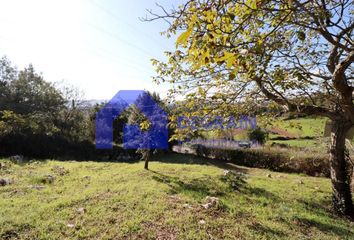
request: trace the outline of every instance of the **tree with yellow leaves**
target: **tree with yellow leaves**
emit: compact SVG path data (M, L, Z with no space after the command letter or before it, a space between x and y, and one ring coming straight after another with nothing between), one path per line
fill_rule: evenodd
M170 23L169 27L164 33L167 37L178 35L174 52L166 52L168 60L164 62L156 60L152 60L158 74L154 79L158 82L172 82L171 96L184 94L187 102L198 105L199 101L210 103L204 107L203 111L223 109L237 102L270 100L291 112L328 117L332 121L330 155L330 168L333 191L333 207L339 213L354 218L354 210L350 186L349 166L345 156L345 139L348 132L354 125L353 83L354 69L354 2L347 0L194 0L190 0L176 9L167 10L162 7L162 14L151 13L149 21L163 19Z

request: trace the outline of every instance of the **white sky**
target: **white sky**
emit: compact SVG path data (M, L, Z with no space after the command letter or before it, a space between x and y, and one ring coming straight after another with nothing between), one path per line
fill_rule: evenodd
M46 80L55 82L64 80L84 91L86 99L110 99L118 90L127 89L132 89L136 90L145 89L158 92L162 95L166 94L168 85L158 86L152 83L151 76L155 75L150 59L155 58L162 59L164 50L172 49L174 45L173 40L167 40L158 33L166 29L166 24L160 21L151 23L141 22L138 18L147 15L146 9L157 9L153 1L147 0L100 0L4 0L0 0L0 55L6 55L16 65L21 69L31 62L37 71L42 73ZM161 0L164 6L178 5L177 1L172 1Z

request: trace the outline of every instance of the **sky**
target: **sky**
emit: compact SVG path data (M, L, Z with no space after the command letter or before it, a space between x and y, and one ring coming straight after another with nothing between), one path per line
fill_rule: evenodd
M53 82L63 81L78 88L83 91L85 99L110 99L118 90L146 90L155 91L164 96L167 92L169 85L156 85L150 78L156 74L151 64L150 58L164 59L163 51L174 49L174 39L169 39L159 34L167 28L165 21L143 22L138 18L145 17L148 13L145 9L151 9L158 12L159 8L154 4L157 2L169 9L180 4L182 0L84 0L0 0L0 56L6 55L20 70L32 63L37 72L43 75L45 80Z

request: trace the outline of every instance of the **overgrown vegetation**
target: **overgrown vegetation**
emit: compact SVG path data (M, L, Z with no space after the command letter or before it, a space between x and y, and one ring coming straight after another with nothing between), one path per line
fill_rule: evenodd
M321 154L317 153L298 151L300 150L283 149L275 147L273 148L247 149L232 149L206 148L199 145L198 150L200 156L220 159L244 166L269 169L276 171L285 172L303 173L312 176L319 176L328 177L330 176L328 155L324 153Z
M93 151L93 131L94 125L90 118L93 113L80 106L81 101L79 93L76 89L66 85L58 86L52 83L46 82L42 76L36 72L32 64L22 70L17 70L5 56L0 61L0 143L0 154L6 156L20 154L30 157L44 158L47 157L56 157L66 155L78 157L88 157Z
M43 76L37 73L32 65L22 70L18 70L5 56L0 61L0 156L22 155L28 158L58 158L67 159L73 158L77 159L114 160L118 160L120 155L127 155L130 157L136 157L133 151L124 151L121 146L122 140L123 126L127 123L130 112L128 111L123 112L114 122L114 148L110 151L98 151L95 147L95 125L96 113L104 106L104 102L93 106L85 102L80 91L74 87L63 83L50 83L46 81Z

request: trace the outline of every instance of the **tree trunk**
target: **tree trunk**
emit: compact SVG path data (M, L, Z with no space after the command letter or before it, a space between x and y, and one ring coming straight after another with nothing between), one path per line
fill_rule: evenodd
M351 187L351 191L354 192L354 162L352 158L350 161L350 162L352 169ZM352 145L350 140L348 139L346 139L346 142L350 149L349 150L349 155L350 157L350 152L354 152L354 146Z
M350 217L354 220L354 210L351 192L350 185L349 167L346 161L345 150L345 138L347 133L352 125L353 124L342 121L333 121L331 132L330 159L330 171L332 184L333 194L333 202L334 210L339 214L344 215Z
M143 158L145 162L144 167L144 169L148 170L148 166L150 157L150 150L147 150L143 152Z
M149 160L147 159L145 160L144 169L148 170L148 168Z

